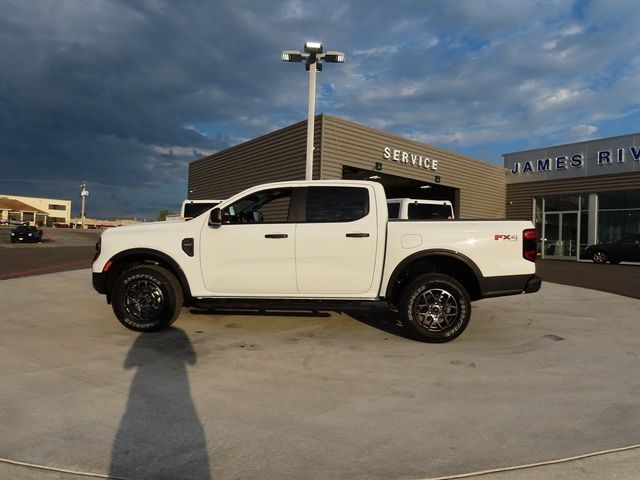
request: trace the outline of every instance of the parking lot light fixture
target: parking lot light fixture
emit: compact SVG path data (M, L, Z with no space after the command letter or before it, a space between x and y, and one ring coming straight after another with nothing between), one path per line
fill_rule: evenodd
M304 52L293 50L287 50L282 52L281 59L286 62L301 62L304 58L305 62L305 68L309 73L308 112L307 138L306 155L306 167L305 180L313 180L313 144L315 112L316 86L316 71L322 71L322 60L331 63L344 63L346 55L342 52L331 51L323 53L324 49L323 44L319 42L311 42L307 41L304 45Z

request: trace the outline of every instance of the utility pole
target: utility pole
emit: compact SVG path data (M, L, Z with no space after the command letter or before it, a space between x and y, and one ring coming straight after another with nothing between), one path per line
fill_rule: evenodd
M82 184L81 187L81 213L82 225L82 229L86 229L85 220L85 206L86 200L89 195L89 191L85 189L87 185L85 180Z

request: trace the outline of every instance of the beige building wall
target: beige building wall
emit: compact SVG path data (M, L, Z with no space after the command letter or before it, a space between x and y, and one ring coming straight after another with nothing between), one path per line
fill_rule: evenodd
M377 161L383 163L382 173L458 189L460 194L458 210L461 219L504 218L506 195L506 172L504 168L385 132L360 125L330 115L318 115L315 122L314 179L342 179L343 167L348 166L372 172ZM195 161L189 164L189 199L224 199L249 187L262 183L291 180L303 180L305 176L306 136L306 120ZM384 158L385 147L413 153L430 159L431 165L436 161L437 167L428 169Z
M303 180L305 176L306 144L306 128L307 122L303 121L200 159L189 164L188 185L188 199L225 199L247 188L263 183L293 180ZM319 177L319 148L314 153L314 179ZM320 144L321 127L314 130L316 146ZM316 122L320 121L321 116L317 116Z
M0 195L8 198L15 199L32 206L47 213L50 222L59 223L64 223L69 224L71 216L71 200L54 199L35 197L30 197L10 195Z
M505 218L506 186L506 173L504 168L392 134L364 126L328 115L322 115L322 135L321 170L323 179L342 179L343 166L348 166L373 171L376 162L382 162L383 168L382 173L419 180L428 183L460 189L459 210L461 219L484 219ZM402 154L399 162L384 157L386 147L390 149L393 157L393 149L429 159L431 167L435 159L437 163L436 169L423 167L402 161ZM440 177L440 182L436 182L436 176Z

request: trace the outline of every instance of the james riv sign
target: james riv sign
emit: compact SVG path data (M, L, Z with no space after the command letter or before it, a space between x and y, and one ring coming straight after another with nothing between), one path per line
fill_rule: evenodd
M542 149L513 153L504 155L504 165L508 170L508 183L515 183L583 177L632 172L640 172L640 134L632 134L627 136L588 141L584 143L559 146Z
M436 171L438 166L438 159L431 159L428 157L412 153L397 149L393 149L385 145L383 154L383 158L392 160L399 163L403 163L430 170Z

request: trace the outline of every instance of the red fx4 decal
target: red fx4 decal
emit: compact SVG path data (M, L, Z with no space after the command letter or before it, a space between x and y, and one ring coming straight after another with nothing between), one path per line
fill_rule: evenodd
M518 240L518 236L517 235L499 234L495 234L494 236L494 240L499 240L516 241Z

